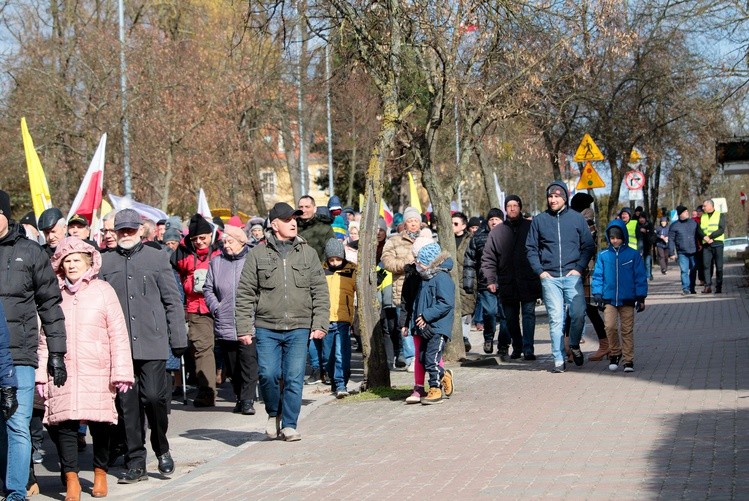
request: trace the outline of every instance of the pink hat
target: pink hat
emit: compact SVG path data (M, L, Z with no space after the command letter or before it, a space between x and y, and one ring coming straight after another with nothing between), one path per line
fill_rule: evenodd
M412 246L412 251L415 258L421 249L425 246L429 244L434 242L433 233L427 228L423 228L420 232L419 236L414 242Z

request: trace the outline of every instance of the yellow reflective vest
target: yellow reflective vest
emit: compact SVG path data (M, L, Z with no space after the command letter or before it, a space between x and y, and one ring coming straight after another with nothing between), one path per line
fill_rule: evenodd
M702 214L700 222L700 227L704 235L708 236L719 229L719 225L721 213L716 209L712 214L704 213ZM724 233L712 239L715 241L724 241Z
M625 225L627 229L628 237L628 246L635 250L638 250L637 241L637 230L638 220L633 218L628 221Z

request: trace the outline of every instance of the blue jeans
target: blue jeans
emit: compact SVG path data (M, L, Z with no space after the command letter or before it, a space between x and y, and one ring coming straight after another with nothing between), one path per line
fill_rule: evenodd
M514 301L510 302L501 302L506 318L507 327L513 342L513 351L522 349L522 354L534 354L535 312L535 301ZM522 315L522 335L521 332L521 325L519 317Z
M585 323L585 300L582 277L578 275L556 278L552 277L541 279L542 291L542 297L547 310L552 348L552 354L556 364L564 363L564 333L565 305L569 306L570 324L570 347L579 348L580 340L582 336Z
M5 493L13 499L26 499L26 485L29 478L29 471L31 456L30 424L33 407L35 380L35 369L30 366L15 366L18 385L17 394L18 406L17 410L9 420L5 421L0 413L0 421L3 425L0 430L0 470L5 480Z
M308 346L309 362L312 369L325 369L324 356L323 354L324 350L323 345L323 341L319 339L310 339L308 342Z
M267 414L271 417L278 416L280 411L282 418L282 427L296 428L302 402L302 393L307 354L307 345L310 333L310 329L297 329L286 331L256 328L256 338L258 358L258 372L260 389L265 405ZM281 393L279 382L283 378L283 393Z
M688 291L690 292L695 290L697 268L696 270L695 256L694 253L690 254L680 252L678 255L678 262L681 274L681 283L682 291Z
M648 279L652 279L653 278L652 271L652 262L653 260L652 256L652 252L644 256L644 262Z
M484 342L493 341L496 329L497 323L499 323L499 333L497 337L498 346L508 347L511 343L511 339L510 334L507 328L506 319L502 306L498 301L496 294L487 290L478 292L479 301L483 311L484 335Z
M333 391L345 390L350 377L351 353L351 342L349 337L350 331L350 324L345 322L332 322L329 327L328 333L323 339L323 357L326 362L326 371L329 377Z

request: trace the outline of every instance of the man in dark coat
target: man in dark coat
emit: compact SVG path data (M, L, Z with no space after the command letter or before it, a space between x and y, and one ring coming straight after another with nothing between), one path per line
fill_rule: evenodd
M324 262L324 248L327 241L335 236L331 225L332 219L317 214L317 207L314 199L310 195L301 196L298 202L298 210L301 211L301 215L297 217L298 234L317 252L320 263Z
M119 479L119 483L135 483L147 479L143 407L151 429L151 445L158 459L158 470L166 476L175 470L166 435L168 426L167 401L169 394L166 377L166 361L170 350L178 358L186 351L187 339L183 306L167 253L144 245L141 241L142 232L140 215L132 209L124 209L116 213L114 224L118 243L116 251L104 254L100 277L111 284L116 291L125 316L131 343L135 378L133 390L118 394L128 451L125 460L128 471Z
M64 316L61 307L61 296L57 278L47 255L38 244L26 238L19 224L12 220L10 200L6 192L0 190L0 260L3 264L0 268L0 297L2 301L10 334L10 350L15 368L18 385L17 393L18 409L9 420L3 420L3 436L0 440L0 454L2 460L6 499L25 499L31 456L31 447L29 427L32 413L35 382L35 370L39 364L37 354L39 335L38 318L41 322L49 351L48 371L56 386L62 386L67 378L64 362L66 350L66 336Z
M490 232L482 257L482 271L487 281L487 290L498 294L512 341L513 351L509 358L518 359L523 355L526 360L534 360L535 307L537 299L541 297L540 279L532 270L528 261L525 243L531 222L522 216L522 200L516 195L511 195L506 198L505 209L507 216L505 223L498 225ZM522 313L522 335L520 320Z
M695 257L698 253L697 241L698 229L698 223L691 219L688 208L680 204L676 209L678 219L670 225L668 237L669 255L671 259L675 259L678 252L678 262L681 272L681 281L682 295L696 294L696 281L698 268Z

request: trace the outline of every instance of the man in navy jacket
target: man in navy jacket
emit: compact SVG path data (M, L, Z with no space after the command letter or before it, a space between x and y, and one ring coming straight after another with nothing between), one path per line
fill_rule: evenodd
M552 351L554 358L554 372L564 372L566 367L564 353L564 330L565 304L569 306L570 322L570 346L575 364L580 367L585 361L579 346L585 323L585 298L582 275L595 251L595 245L586 221L581 214L568 208L567 204L569 193L564 182L555 180L546 188L548 210L533 218L526 242L530 266L541 279L542 297L548 313Z

